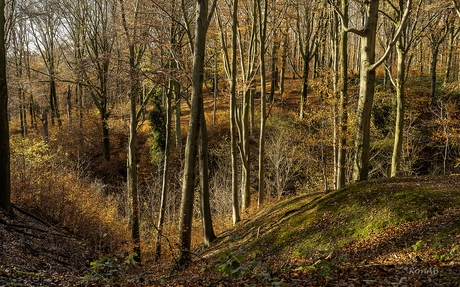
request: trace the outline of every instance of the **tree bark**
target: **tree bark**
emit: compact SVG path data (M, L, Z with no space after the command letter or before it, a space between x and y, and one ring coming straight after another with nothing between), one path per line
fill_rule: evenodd
M208 16L208 0L199 0L196 5L196 11L197 19L195 29L194 51L193 62L192 93L190 117L185 154L184 173L181 204L180 209L179 234L179 255L177 264L181 265L190 260L191 233L193 214L193 207L196 175L195 172L198 143L198 139L200 131L200 121L203 104L203 81L206 35L212 13Z
M392 158L391 173L391 177L394 177L400 175L400 167L401 155L403 139L405 108L405 64L406 52L403 45L402 38L399 38L397 46L397 76L396 87L397 111L395 133L395 138Z
M200 122L200 135L199 158L200 180L200 187L201 195L200 193L201 213L202 217L203 237L203 243L206 248L212 243L210 242L216 238L213 228L211 213L209 183L208 160L208 136L205 116L203 102L202 102Z
M259 187L258 208L261 208L265 200L265 143L266 121L266 78L265 55L266 38L267 18L268 2L267 0L263 0L264 4L264 9L262 14L261 0L257 0L259 19L259 30L260 52L259 60L260 62L260 74L261 96L260 128L259 151Z
M230 100L230 122L231 144L231 154L232 176L232 217L234 226L240 219L239 209L238 190L238 169L237 154L236 115L236 85L237 71L236 67L237 55L237 29L238 21L237 23L238 11L238 0L233 0L232 25L232 53L231 74L230 87L231 91Z
M449 39L448 52L446 64L446 68L445 72L444 81L443 85L446 85L449 81L450 76L451 72L452 61L453 53L453 49L455 37L454 29L455 30L453 26L449 28Z
M171 118L172 114L171 103L172 93L171 89L174 84L170 80L169 83L170 88L167 95L166 104L166 134L164 156L164 160L163 179L161 197L159 214L157 228L157 235L155 247L155 256L154 258L155 262L160 259L161 251L161 238L162 236L164 219L165 215L167 198L169 185L170 146L171 136Z
M243 164L242 167L242 185L241 189L242 199L242 208L243 212L247 210L251 204L250 183L250 159L249 136L249 115L250 95L251 91L249 89L245 91L243 99L243 110L242 121L241 144L241 148L242 150L241 155Z
M348 95L347 91L348 89L348 52L347 54L348 46L348 33L342 28L340 43L340 57L341 61L340 68L340 109L339 107L340 115L340 128L339 145L338 154L337 189L340 189L345 186L345 179L346 172L345 168L346 158L347 133L348 119L347 109ZM345 25L348 25L348 0L342 0L342 6L343 20Z
M434 100L435 95L436 91L436 70L438 58L439 50L439 44L433 44L432 47L432 59L430 67L430 101Z
M9 134L8 111L8 101L7 80L6 63L5 34L4 28L5 24L5 18L4 14L5 2L4 0L0 0L0 134L2 135L0 138L0 207L8 212L12 212L11 203L11 186L10 157Z

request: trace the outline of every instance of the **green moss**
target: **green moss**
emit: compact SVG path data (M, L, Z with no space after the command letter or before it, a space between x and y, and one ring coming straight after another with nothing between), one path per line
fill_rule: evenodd
M351 241L357 239L361 240L369 238L371 233L376 233L390 226L397 226L403 223L426 219L452 206L460 206L460 189L447 190L439 190L431 177L413 177L407 178L378 179L351 185L343 189L326 194L304 195L267 205L252 220L237 228L234 232L243 232L244 237L251 235L254 239L246 246L251 250L259 250L263 247L266 252L275 255L291 255L297 250L338 248ZM454 229L447 229L442 232L455 234L460 233L460 217L453 218L459 222ZM260 236L254 236L260 230Z

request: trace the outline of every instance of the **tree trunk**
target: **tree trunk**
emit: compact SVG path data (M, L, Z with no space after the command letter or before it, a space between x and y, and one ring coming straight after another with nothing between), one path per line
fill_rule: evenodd
M103 148L102 153L104 162L105 161L109 161L110 159L110 146L109 133L108 118L109 116L105 110L101 111L100 110L101 116L102 126L103 136L102 134Z
M284 93L284 88L285 76L287 60L288 48L288 42L289 38L288 29L287 31L284 35L284 39L283 44L281 64L279 92L280 96Z
M309 63L309 59L308 61L309 56L306 56L306 60L304 57L304 66L302 78L301 100L300 105L300 118L303 119L305 115L306 103L307 99L308 87L308 81ZM308 49L308 45L306 48Z
M436 70L439 51L439 44L433 44L432 47L432 59L430 69L430 79L431 83L430 88L430 101L434 100L436 89Z
M70 85L68 87L66 102L67 111L67 115L69 122L70 126L72 123L72 117L71 112L72 106L71 99L71 91L72 89Z
M397 111L395 133L395 138L392 158L391 173L391 177L394 177L400 175L400 168L401 154L403 142L404 121L405 109L405 61L406 55L401 38L398 40L397 53L397 79L396 83L397 95Z
M343 28L341 32L340 49L341 66L340 79L340 106L339 110L340 112L340 129L338 157L337 185L337 189L340 189L345 186L345 180L346 146L347 142L346 138L347 134L348 119L347 110L348 94L347 96L348 82L348 55L347 51L348 47L348 34ZM343 20L345 25L348 25L348 0L342 0L342 6Z
M232 18L233 16L232 27L232 52L231 75L231 82L230 115L231 150L232 179L232 217L234 226L240 219L239 209L238 190L238 167L237 156L236 115L236 85L237 71L236 67L237 55L237 26L238 0L233 0L233 11Z
M176 147L180 152L182 149L182 144L181 125L181 118L180 120L181 114L181 99L180 92L178 91L174 93L175 109L175 133L176 143ZM180 86L174 86L180 90Z
M258 208L261 208L265 200L265 143L266 121L266 79L265 56L266 32L267 20L268 0L264 0L264 10L262 14L261 1L263 0L257 0L258 4L259 24L259 30L260 52L259 61L260 59L260 74L261 96L260 130L259 149L259 187Z
M359 99L357 111L356 122L355 151L353 174L353 182L367 180L368 178L370 151L370 128L371 112L373 101L375 85L375 70L369 68L375 63L375 54L376 34L379 0L371 0L364 5L368 15L367 20L367 29L364 36L361 37L360 70L360 84Z
M203 102L201 102L200 133L199 161L200 177L200 187L201 195L200 193L201 213L202 217L203 237L203 243L206 248L212 243L210 242L216 238L213 228L211 213L210 200L209 184L208 161L208 136Z
M22 93L23 93L21 88L18 89L19 108L20 122L21 136L24 137L25 137L25 120L24 116L25 112L24 105L22 101L23 95L22 97Z
M217 49L215 49L214 60L214 83L213 81L214 89L213 110L213 127L215 126L216 114L216 109L218 94L218 73L217 58L218 54Z
M200 127L201 110L203 105L203 81L205 53L206 35L207 29L209 24L207 19L208 5L208 0L197 1L197 20L195 30L195 36L193 64L192 91L190 118L185 154L184 173L182 195L180 210L179 235L179 253L178 264L181 265L190 260L191 234L193 214L193 207L196 175L195 172L198 142Z
M156 263L159 259L161 254L161 239L163 230L163 226L166 208L167 197L169 186L169 168L170 162L171 123L171 118L172 114L171 103L172 93L171 89L174 84L170 81L169 83L170 87L169 92L167 96L166 107L166 134L164 156L164 160L163 179L161 197L159 214L157 228L157 235L155 249L155 255L154 259Z
M276 88L278 75L278 71L276 65L276 55L278 43L274 42L272 44L271 67L271 87L269 101L271 103L273 103L274 99L275 90Z
M453 54L453 50L455 38L454 28L452 25L449 30L449 42L447 59L446 66L444 81L444 83L442 84L446 85L449 81L450 76L451 72L452 60Z
M242 208L243 212L247 210L251 204L250 183L250 159L249 136L249 114L250 96L251 90L249 89L245 91L243 99L242 130L241 136L242 160L243 163L242 168L242 186L241 190L242 198Z
M132 209L133 213L132 218L132 228L133 250L136 254L134 258L136 262L140 263L141 254L140 245L139 216L139 203L138 194L137 171L136 153L137 137L137 111L136 107L138 99L138 93L137 89L131 90L130 105L130 125L128 149L127 168L128 192L130 194L132 202ZM105 141L104 144L105 147Z
M5 34L4 30L5 22L4 10L5 4L5 0L0 0L0 134L2 135L0 138L0 207L8 212L12 212L11 203L11 186L10 157L9 134L8 111L8 100L6 63Z
M44 144L47 145L48 143L49 132L48 125L48 109L45 108L42 114L42 120L41 118L43 129L43 136Z

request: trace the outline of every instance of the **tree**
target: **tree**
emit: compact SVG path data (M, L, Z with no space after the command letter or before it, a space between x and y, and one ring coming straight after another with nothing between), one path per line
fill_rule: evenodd
M7 78L6 66L5 31L5 0L0 0L0 136L0 207L8 212L12 211L11 202L10 161L9 133L8 112L8 101Z
M395 134L395 139L393 149L391 172L392 177L399 175L403 140L404 123L405 113L405 84L407 80L406 65L406 55L415 43L426 26L417 30L419 21L419 18L422 1L419 1L417 8L411 19L407 23L396 43L397 59L397 73L396 84L392 79L392 82L396 89L396 109L397 113L396 117ZM400 0L398 6L392 6L395 10L397 17L393 18L389 16L388 17L396 27L400 24L400 16L403 12L404 1Z
M431 86L430 93L430 99L434 100L435 95L436 91L436 75L437 77L436 68L437 68L439 51L441 45L444 41L449 32L451 23L450 17L443 12L445 11L437 11L431 18L435 18L437 21L433 21L431 26L429 29L429 33L428 37L430 44L431 52L430 75Z
M181 265L190 260L191 232L193 213L193 208L195 184L195 180L196 176L195 171L198 146L198 140L200 132L200 124L203 112L203 80L205 53L206 35L217 1L214 0L208 15L208 0L198 0L196 3L196 17L195 36L193 54L193 69L191 106L190 117L185 154L184 175L183 180L182 197L180 209L179 234L179 257L177 263Z
M296 33L298 37L299 41L299 49L303 62L303 71L301 75L294 71L302 80L302 84L300 106L300 118L303 119L305 115L305 111L307 98L308 88L309 64L311 60L315 57L318 44L316 39L320 29L320 25L318 22L316 30L314 29L315 21L315 15L314 8L308 4L300 6L299 0L297 3L297 14ZM301 8L302 6L305 10L303 15L300 14Z
M340 35L340 101L339 105L340 121L339 144L337 158L337 190L345 186L345 172L346 152L347 138L348 114L347 110L348 94L347 95L348 86L348 35L346 30L342 28ZM342 20L346 27L348 25L348 7L349 3L348 0L342 0L341 5L343 15Z
M385 60L389 55L390 50L398 38L403 28L408 17L412 0L408 1L406 9L402 17L398 28L386 49L384 54L379 60L375 61L375 48L377 32L377 24L379 9L379 0L370 0L363 3L363 29L359 30L347 27L345 23L343 15L339 9L332 4L342 20L342 27L345 31L357 34L361 39L360 62L360 85L358 105L356 117L355 154L353 161L353 182L361 181L369 179L368 178L370 151L370 118L373 101L375 84L375 71Z
M266 73L265 60L267 33L267 24L268 4L268 0L263 0L263 11L262 8L261 0L255 0L257 3L257 12L259 16L258 19L259 32L260 52L259 58L260 64L260 75L261 97L260 127L259 150L259 175L258 208L261 207L265 200L265 164L264 160L265 154L265 149L266 117Z
M49 99L51 115L51 124L54 125L54 119L56 118L60 127L62 124L60 117L56 88L56 78L60 63L58 44L58 33L61 20L58 14L59 8L58 3L53 0L47 0L45 1L35 2L33 7L29 7L28 13L32 22L30 26L36 47L47 69L49 88Z
M236 132L237 126L237 109L236 105L237 73L237 44L238 8L238 0L233 1L232 18L232 59L230 63L227 49L223 48L224 61L224 65L230 84L230 107L229 111L230 125L231 149L232 182L231 197L232 195L232 217L234 226L240 220L238 190L238 170L237 147L237 136ZM226 47L226 42L223 31L222 24L219 16L218 19L219 25L221 32L222 47Z
M85 77L84 82L90 89L90 95L99 112L102 125L102 153L104 161L110 160L110 144L108 118L110 117L111 109L109 100L111 93L109 84L111 79L112 55L115 43L116 37L113 19L115 11L115 4L114 0L98 0L87 4L84 10L88 11L92 11L86 19L85 30L86 39L84 48L86 57L84 61L85 67Z

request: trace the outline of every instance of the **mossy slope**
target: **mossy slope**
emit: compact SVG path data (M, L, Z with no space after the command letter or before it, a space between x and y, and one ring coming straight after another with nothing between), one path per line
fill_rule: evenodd
M460 180L460 176L454 175L441 177L414 177L390 179L378 179L351 185L343 189L327 194L320 193L300 196L265 206L252 218L242 222L222 236L222 240L213 246L213 250L231 247L236 248L242 247L248 250L260 250L267 254L289 256L300 250L311 249L338 249L354 241L366 240L385 229L401 226L407 223L426 220L449 209L460 207L460 189L457 185ZM444 228L442 232L449 234L460 234L460 218L459 213L454 213L453 224ZM419 239L415 235L414 242Z

